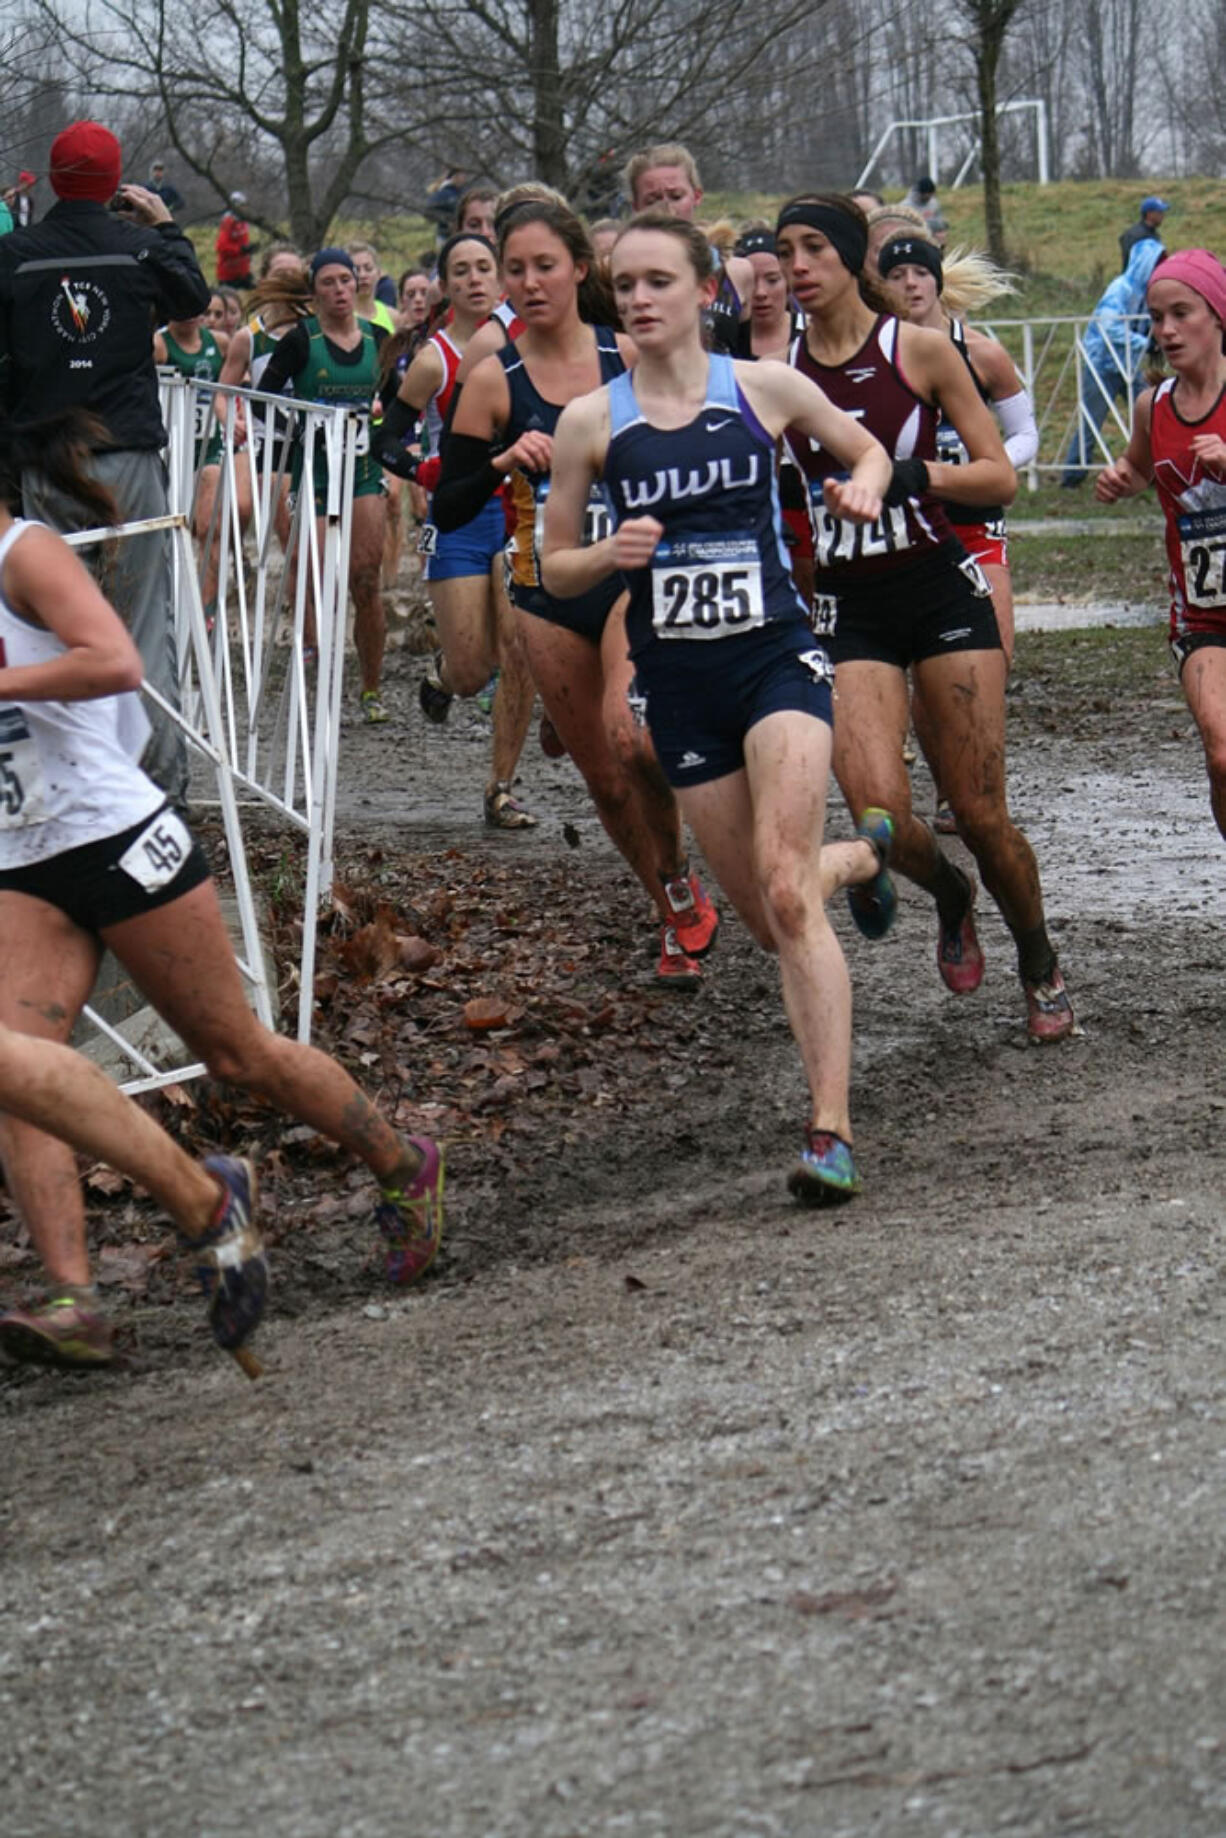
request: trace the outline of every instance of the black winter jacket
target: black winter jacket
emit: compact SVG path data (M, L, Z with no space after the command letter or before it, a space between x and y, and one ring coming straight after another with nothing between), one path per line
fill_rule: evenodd
M207 310L211 291L186 236L172 222L153 226L134 223L91 200L61 200L36 224L0 238L0 406L12 419L35 419L72 404L90 409L105 424L110 449L159 449L165 442L152 349L152 331L167 320L188 318Z

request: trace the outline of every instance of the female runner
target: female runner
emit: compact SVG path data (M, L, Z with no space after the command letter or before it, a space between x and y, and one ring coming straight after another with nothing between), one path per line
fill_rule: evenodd
M834 515L855 521L875 519L892 470L882 447L797 373L773 362L739 363L704 349L702 319L717 286L709 249L700 230L662 212L635 217L615 245L611 266L618 305L639 351L637 366L564 410L556 441L554 483L546 519L545 575L552 592L573 596L625 575L630 583L629 639L642 704L661 763L719 881L757 940L779 956L786 1010L808 1074L812 1108L804 1148L788 1180L793 1194L813 1204L849 1199L858 1189L848 1104L851 1004L846 967L824 903L841 885L853 887L853 912L876 936L887 930L896 903L885 865L893 827L885 811L864 812L857 841L820 846L831 751L831 664L809 630L805 610L786 564L775 484L775 442L787 425L802 431L852 470L849 479L828 482L824 493ZM586 504L598 479L611 497L616 531L596 544L580 547Z
M1165 257L1155 269L1146 291L1153 336L1175 376L1138 397L1127 452L1097 475L1095 496L1108 503L1139 494L1152 480L1164 513L1169 567L1171 646L1183 691L1202 738L1215 822L1226 838L1226 353L1226 271L1210 251L1194 248Z
M740 326L736 355L745 358L770 358L786 361L791 345L804 328L803 316L792 306L777 254L774 231L768 225L752 225L742 232L736 241L734 253L749 263L753 277L750 299L750 318Z
M893 235L876 258L879 272L906 322L947 333L969 368L982 400L993 410L1001 430L1005 451L1016 471L1031 461L1038 452L1039 435L1032 402L1006 350L998 341L967 326L961 316L1015 290L1011 278L980 254L954 254L947 260L929 235ZM989 583L1008 673L1014 649L1014 614L1004 506L966 506L948 500L945 513L964 549L982 568ZM937 458L945 464L963 465L969 457L957 429L943 414L937 428ZM913 718L927 758L931 751L931 738L921 695L913 700ZM948 835L957 829L953 813L939 789L934 828Z
M510 830L532 827L536 820L516 801L512 786L530 717L535 692L501 581L506 530L501 498L495 494L468 524L444 534L427 517L419 546L442 649L422 686L422 709L433 720L445 719L453 696L477 695L497 666L502 669L493 706L493 771L484 796L484 819L490 827ZM424 414L430 456L439 455L443 427L464 350L477 327L486 321L500 298L495 248L481 235L459 232L445 243L439 253L439 275L452 307L451 323L430 336L405 373L396 396L385 408L379 457L385 468L402 477L419 477L422 469L408 451ZM430 475L437 477L438 462L435 456Z
M675 143L654 146L633 156L625 168L624 181L635 211L659 210L688 222L694 221L703 193L695 161L686 147ZM704 331L710 348L736 354L742 327L749 317L754 280L753 269L746 258L733 254L725 260L713 242L710 249L717 282L714 297L704 312Z
M214 393L197 388L193 400L194 452L193 535L205 562L200 587L206 618L211 623L216 611L220 557L219 532L211 530L221 474L222 441L220 431L212 425L215 411ZM154 333L154 361L198 384L219 381L230 341L227 332L211 330L201 315L182 321L171 321ZM239 488L239 511L244 525L251 508L248 496L244 502L243 480L235 480Z
M256 287L249 299L250 318L231 338L218 381L224 385L261 390L263 373L279 340L311 311L310 280L301 256L291 247L284 245L264 253ZM281 461L288 456L286 420L274 409L219 395L217 411L220 420L233 409L235 419L236 471L241 516L245 529L262 470L265 445L275 430L281 434L284 453L277 456L276 471L282 474L273 511L274 526L283 549L289 544L289 475Z
M354 634L360 669L361 714L368 724L384 724L389 718L379 692L387 629L380 580L385 530L383 472L369 450L369 417L377 386L382 331L356 315L357 282L351 257L341 248L326 248L316 253L310 265L314 312L292 328L278 342L262 375L263 389L278 394L289 384L303 400L351 406L364 414L354 477L349 582L355 610ZM321 438L316 441L313 465L315 511L322 520L327 505L328 463ZM300 453L295 456L296 469L302 466ZM302 482L296 471L294 489Z
M601 315L593 253L583 224L565 205L529 198L502 213L499 250L504 286L526 329L520 337L481 361L471 373L455 408L432 512L440 533L458 528L471 519L506 477L510 479L517 518L511 559L512 593L530 669L552 724L582 775L606 830L657 906L663 927L657 979L675 989L695 988L701 974L698 960L713 944L719 918L682 856L677 804L626 701L633 672L627 654L622 583L609 577L575 598L560 599L546 590L539 576L544 507L551 485L552 436L564 404L623 371L634 347L604 323L589 323L585 314ZM609 517L604 498L595 493L589 511L593 535Z
M849 525L815 498L816 614L837 666L836 776L853 813L875 804L891 810L896 822L894 864L935 897L939 920L937 963L945 985L956 994L978 988L985 967L973 923L976 883L944 856L931 829L913 816L902 751L908 713L907 669L924 698L933 736L935 776L1014 938L1032 1040L1056 1041L1072 1033L1075 1019L1045 924L1038 868L1030 845L1011 819L1006 803L1004 717L1005 661L986 577L956 542L939 499L979 504L1011 501L1017 483L994 422L950 339L925 329L899 324L872 285L860 292L868 231L862 211L841 195L805 194L783 206L776 232L783 271L807 318L806 335L793 357L797 367L882 441L896 465L882 517L866 527ZM810 441L793 436L791 447L815 494L839 465ZM936 427L942 411L966 443L968 462L956 467L936 460Z
M6 942L0 986L0 1026L64 1043L93 987L103 949L110 948L154 1007L217 1077L249 1089L348 1148L371 1167L384 1191L375 1218L387 1244L386 1271L394 1282L412 1281L433 1260L442 1230L442 1165L437 1146L425 1138L400 1139L338 1065L320 1051L271 1033L259 1024L246 1002L207 863L183 822L136 764L148 726L136 690L142 676L139 657L118 617L68 547L48 529L10 516L20 465L33 457L101 522L113 521L113 505L81 472L81 423L63 416L34 430L6 429L0 440L0 723L5 738L0 824L0 925ZM81 1292L88 1313L90 1280L83 1209L73 1154L65 1145L10 1117L0 1115L0 1150L7 1184L42 1259L55 1302ZM213 1232L198 1244L214 1334L222 1346L237 1349L256 1327L264 1306L266 1270L259 1240L249 1230L255 1183L246 1163L223 1159L213 1168L227 1191ZM19 1342L43 1339L52 1356L64 1320L53 1308L22 1316Z

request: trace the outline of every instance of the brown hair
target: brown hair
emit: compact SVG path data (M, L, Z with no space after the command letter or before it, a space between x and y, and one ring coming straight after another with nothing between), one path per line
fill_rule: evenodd
M696 192L701 190L697 166L688 149L679 143L665 143L643 150L631 157L624 170L623 181L633 206L638 183L647 171L659 167L679 168L683 171L690 185Z
M117 504L109 489L86 470L90 453L108 444L107 430L98 418L75 406L36 421L0 423L0 499L19 513L21 501L21 476L24 468L38 469L56 490L76 502L87 515L77 527L110 526L119 521Z
M466 189L457 205L454 218L454 231L459 232L463 225L464 218L470 206L474 203L491 203L496 205L500 195L497 187L487 183L476 183Z
M627 233L637 230L657 232L671 236L681 244L697 279L702 283L711 278L715 270L710 244L704 232L692 223L656 209L638 213L622 228L618 238L618 244Z
M586 225L567 205L540 198L526 198L509 206L500 205L498 235L499 261L504 261L507 242L517 230L529 224L540 223L562 242L576 264L585 264L587 272L577 289L579 317L588 323L617 326L618 317L610 286L598 263Z
M858 228L867 246L869 219L849 194L825 193L815 191L796 195L786 200L780 210L779 219L794 205L813 205L846 217L849 221L849 227ZM848 270L855 275L861 299L874 313L895 314L895 308L879 276L871 273L862 258L860 270Z

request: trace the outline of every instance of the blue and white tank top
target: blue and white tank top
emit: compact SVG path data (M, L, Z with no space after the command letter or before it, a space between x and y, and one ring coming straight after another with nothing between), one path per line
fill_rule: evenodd
M763 427L737 384L732 360L721 354L709 355L706 398L698 415L682 428L661 430L644 417L635 394L632 371L609 384L611 435L603 479L617 522L648 514L666 528L649 567L626 572L631 595L626 627L633 656L662 641L706 641L739 636L773 622L805 620L805 609L790 572L782 529L775 468L775 440Z

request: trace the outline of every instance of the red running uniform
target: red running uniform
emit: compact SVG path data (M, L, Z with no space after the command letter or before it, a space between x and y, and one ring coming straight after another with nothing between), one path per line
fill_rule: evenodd
M1150 438L1154 482L1165 516L1171 602L1171 640L1199 633L1226 635L1226 482L1208 475L1191 449L1197 435L1216 434L1226 440L1226 389L1222 392L1210 413L1196 422L1186 422L1174 405L1174 379L1167 379L1156 390L1152 404Z

